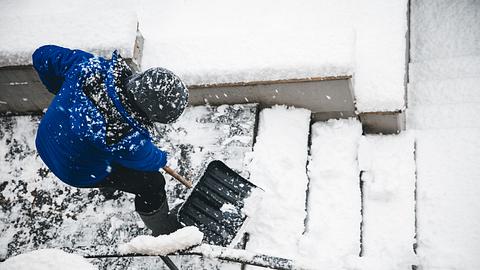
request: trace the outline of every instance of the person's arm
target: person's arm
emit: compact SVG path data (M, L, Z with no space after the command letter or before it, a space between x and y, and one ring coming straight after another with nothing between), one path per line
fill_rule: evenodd
M51 93L56 94L60 89L63 83L66 72L73 66L94 56L92 54L79 50L73 50L53 45L46 45L36 49L32 56L33 65L43 83Z
M142 171L158 171L166 165L167 161L167 153L163 151L158 148L149 140L145 140L143 144L135 145L127 149L116 151L114 154L114 159L113 161L125 167Z

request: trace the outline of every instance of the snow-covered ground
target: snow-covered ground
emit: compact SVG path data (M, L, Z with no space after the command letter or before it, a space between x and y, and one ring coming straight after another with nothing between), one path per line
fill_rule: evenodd
M480 3L476 1L459 0L454 1L414 0L412 4L412 41L409 90L408 94L407 127L415 132L416 142L417 186L417 232L418 245L417 252L423 269L463 269L467 270L480 269L480 202L478 198L480 173L479 161L480 153L480 122L478 117L480 106L480 23Z
M39 118L27 116L23 117L0 117L0 258L10 257L25 252L41 248L63 248L81 254L115 254L119 243L127 242L138 235L149 233L134 210L133 196L125 193L94 189L79 189L70 187L62 183L51 174L36 153L34 140ZM169 153L169 166L196 182L209 162L215 159L221 160L248 178L248 173L243 163L245 153L251 151L257 106L253 103L244 105L226 105L218 107L188 107L181 120L171 125L158 125L162 135L157 144ZM96 265L110 269L133 268L152 268L156 265L164 265L159 258L133 258L93 260ZM166 187L171 207L179 203L186 197L187 191L182 185L166 175ZM215 260L201 260L196 257L171 258L186 268L194 266L208 269L220 264Z
M201 244L203 237L203 233L199 231L199 229L193 226L187 226L167 235L160 235L156 237L149 235L140 235L130 240L129 242L119 245L118 249L121 254L135 254L160 255L164 256L180 250L184 250L193 246Z

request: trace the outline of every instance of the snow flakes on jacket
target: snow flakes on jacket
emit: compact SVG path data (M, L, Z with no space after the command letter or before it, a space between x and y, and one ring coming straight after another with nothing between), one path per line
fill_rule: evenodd
M79 50L72 50L48 44L36 50L33 55L33 64L46 88L56 95L42 119L37 132L36 145L39 155L52 172L65 183L79 187L92 186L106 177L116 165L143 171L157 171L166 164L166 154L153 144L147 127L152 124L128 102L130 96L123 86L127 79L132 73L124 61L114 52L110 61Z

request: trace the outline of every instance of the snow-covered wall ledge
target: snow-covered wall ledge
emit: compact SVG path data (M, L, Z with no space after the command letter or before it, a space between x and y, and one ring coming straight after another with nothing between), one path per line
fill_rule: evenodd
M203 0L191 2L167 0L160 3L144 1L139 9L140 28L145 38L144 60L142 64L144 68L162 65L176 72L190 85L214 85L218 84L299 79L317 77L353 76L353 90L355 94L357 112L390 112L403 110L405 106L405 67L408 0L385 1L381 0L356 1L350 0L339 0L261 1L247 0L239 2Z
M370 0L361 2L358 8L356 43L354 86L357 112L388 112L401 111L405 109L405 80L407 55L408 7L408 0L385 1L381 0Z
M76 3L61 4L50 1L42 1L42 4L25 1L6 1L1 4L2 11L0 18L0 35L3 39L0 43L0 67L32 65L32 54L35 49L43 45L50 44L85 50L101 56L110 57L114 50L118 50L124 58L133 58L137 31L137 17L134 9L130 6L120 6L113 2L93 5L87 9L87 5Z

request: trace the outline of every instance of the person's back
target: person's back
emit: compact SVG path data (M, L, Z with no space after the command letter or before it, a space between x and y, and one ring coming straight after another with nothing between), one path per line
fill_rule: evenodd
M42 119L37 132L36 145L39 155L52 172L65 183L77 187L110 187L136 194L135 207L146 224L157 234L173 229L157 225L158 221L165 220L168 210L164 188L164 180L159 170L166 165L168 155L153 144L149 129L153 126L152 121L166 123L174 121L180 116L186 106L189 92L179 78L169 71L161 68L156 68L134 75L124 61L114 52L110 61L79 50L72 50L48 44L36 50L32 56L34 66L47 89L56 95Z
M122 60L114 54L110 61L92 55L81 51L74 51L54 46L45 46L38 49L33 56L33 62L42 80L56 96L49 107L40 124L36 140L37 150L44 161L56 176L66 183L78 187L88 186L98 182L109 174L112 163L117 163L130 168L148 171L157 171L166 164L166 155L153 145L148 132L138 121L147 122L143 119L135 120L133 110L127 112L128 108L115 100L120 101L121 91L125 90L121 86L132 73Z

